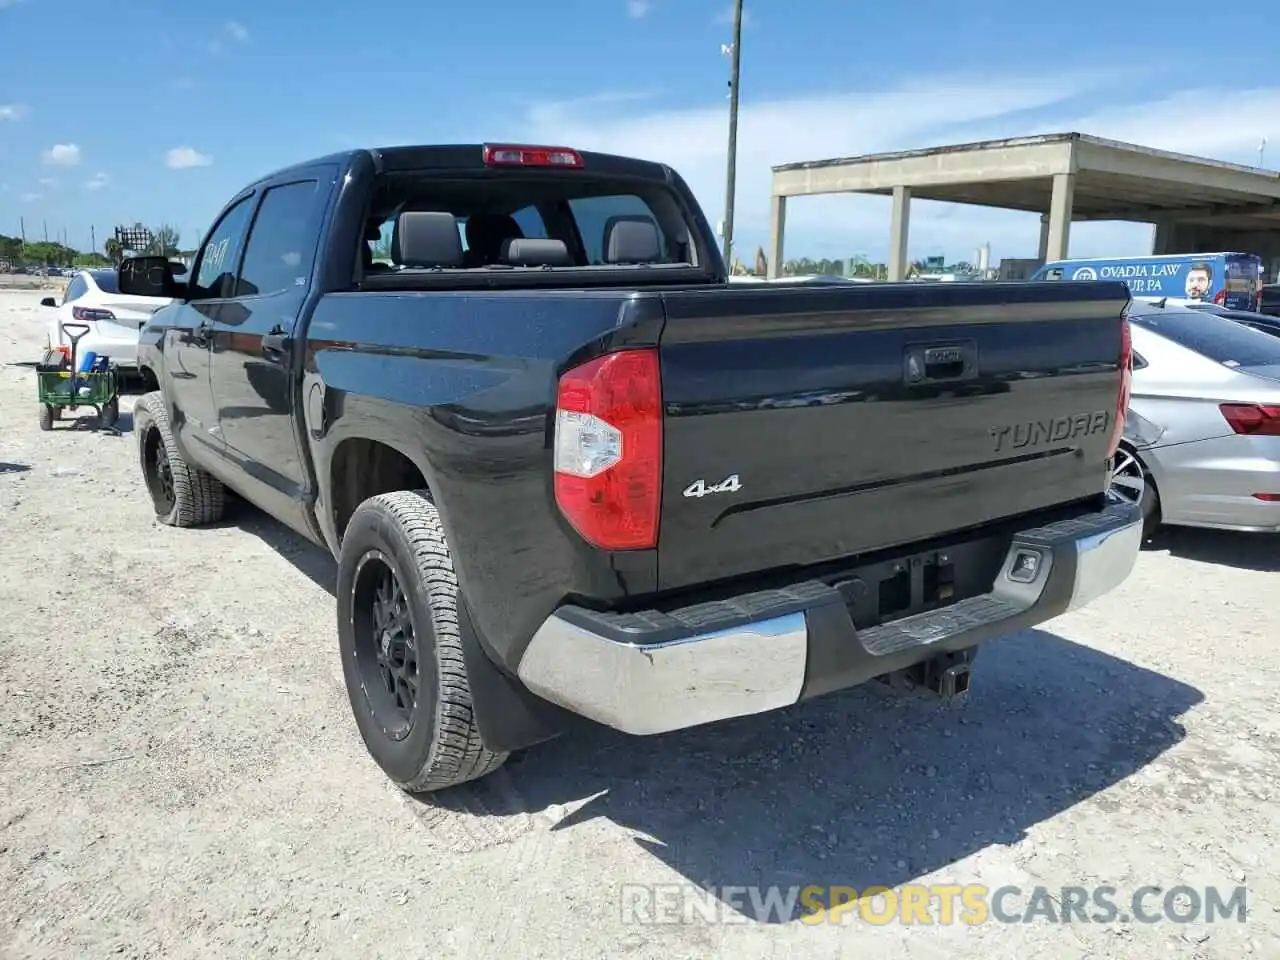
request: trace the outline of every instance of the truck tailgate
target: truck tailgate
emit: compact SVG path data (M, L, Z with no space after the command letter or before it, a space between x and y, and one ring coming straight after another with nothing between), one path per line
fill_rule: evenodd
M659 547L659 585L662 590L789 566L806 566L927 539L988 522L1101 494L1107 487L1107 462L1120 388L1121 318L1130 296L1122 283L919 284L668 291L660 351L664 410L664 472Z

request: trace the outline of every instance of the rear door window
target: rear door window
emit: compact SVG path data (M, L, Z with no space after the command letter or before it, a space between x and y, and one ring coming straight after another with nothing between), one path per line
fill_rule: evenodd
M88 291L87 284L81 276L77 275L69 284L65 293L63 302L66 303L72 302L84 296Z
M248 239L235 295L242 297L263 296L305 289L310 276L318 237L313 225L313 216L318 210L318 181L310 180L273 187L266 191L256 216Z
M1237 322L1209 312L1167 308L1131 315L1132 322L1152 331L1206 358L1230 368L1270 377L1280 374L1280 340Z

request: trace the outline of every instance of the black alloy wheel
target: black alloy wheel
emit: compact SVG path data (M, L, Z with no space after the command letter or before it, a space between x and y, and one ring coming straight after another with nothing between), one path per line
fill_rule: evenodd
M392 740L403 740L413 729L420 701L419 646L417 631L405 592L392 562L380 550L370 550L361 559L356 569L354 589L354 632L356 664L374 722Z

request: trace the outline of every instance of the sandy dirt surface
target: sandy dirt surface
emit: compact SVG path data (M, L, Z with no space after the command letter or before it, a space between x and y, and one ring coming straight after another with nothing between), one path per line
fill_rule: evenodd
M1181 531L1144 553L1130 582L1092 607L987 646L978 661L970 702L958 707L868 686L780 713L639 740L591 726L528 752L479 785L427 800L396 792L367 757L350 718L336 657L331 558L245 506L218 527L188 532L157 526L140 482L127 397L119 437L78 428L39 432L31 363L42 337L39 293L0 294L0 837L0 958L390 957L917 958L1228 958L1280 956L1280 657L1280 552L1271 540ZM1194 906L1179 887L1247 887L1247 922L871 924L854 913L841 924L761 917L735 887L887 884L1018 885L1003 912L1019 912L1035 888L1113 886L1122 911L1135 890L1154 885L1147 908ZM718 891L682 922L640 923L655 906L635 884ZM680 901L665 900L662 919L680 921Z

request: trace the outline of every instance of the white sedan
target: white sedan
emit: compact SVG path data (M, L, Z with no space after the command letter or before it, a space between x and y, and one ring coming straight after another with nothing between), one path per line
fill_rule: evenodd
M46 345L48 350L69 353L71 339L66 328L70 327L72 334L88 328L77 344L77 364L90 350L100 357L107 357L126 374L136 369L139 331L156 311L172 302L170 299L123 295L119 292L115 268L79 270L69 283L60 303L51 297L42 300L42 305L54 311L47 328Z

